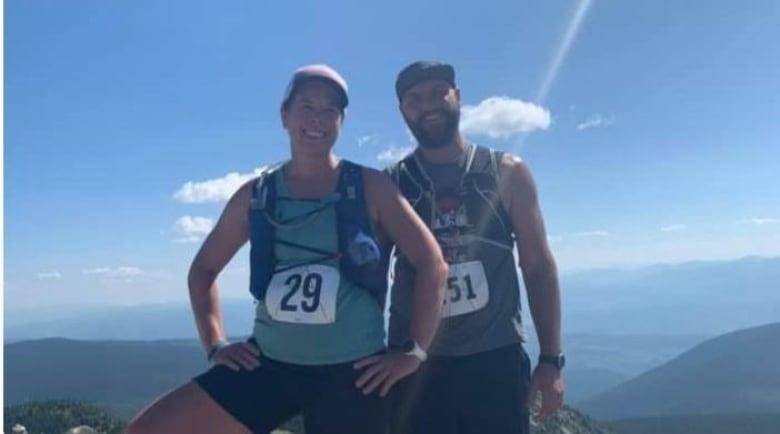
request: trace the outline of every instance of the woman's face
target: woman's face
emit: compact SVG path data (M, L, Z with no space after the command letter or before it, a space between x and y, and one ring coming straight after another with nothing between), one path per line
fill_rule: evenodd
M343 121L342 111L339 102L339 95L335 89L326 83L318 81L311 81L301 85L286 108L282 108L282 122L288 132L293 152L300 152L310 155L326 155L330 152L336 141Z

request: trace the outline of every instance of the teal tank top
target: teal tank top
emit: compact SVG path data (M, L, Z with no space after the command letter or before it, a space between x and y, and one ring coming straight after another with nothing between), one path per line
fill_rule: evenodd
M275 255L278 263L265 299L256 302L254 337L263 355L274 360L303 365L322 365L349 362L379 352L385 348L385 338L383 312L376 300L369 291L353 284L339 275L338 259L334 254L338 249L335 208L330 198L319 200L298 200L290 198L283 176L276 176L277 188L276 220L284 223L276 229Z

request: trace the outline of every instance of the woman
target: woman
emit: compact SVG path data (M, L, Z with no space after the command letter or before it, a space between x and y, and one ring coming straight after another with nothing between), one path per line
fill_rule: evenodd
M135 418L128 427L128 433L267 433L294 415L302 412L307 433L383 433L385 425L383 396L401 378L417 370L434 335L442 302L446 265L432 235L384 174L335 157L332 151L342 125L348 101L347 84L337 72L325 65L309 65L294 72L281 107L281 120L290 138L291 160L242 186L230 199L216 225L193 260L189 275L190 296L201 341L213 366L210 370L159 399ZM215 278L244 243L250 240L251 290L256 299L256 317L253 338L248 342L225 342ZM387 248L392 241L417 270L412 339L401 351L384 351L383 304L386 290Z

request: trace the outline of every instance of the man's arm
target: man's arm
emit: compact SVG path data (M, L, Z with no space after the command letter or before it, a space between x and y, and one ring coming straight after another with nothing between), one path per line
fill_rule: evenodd
M212 360L216 363L222 363L237 371L240 366L250 370L257 365L257 350L250 344L232 344L223 349L218 347L226 342L220 307L216 278L230 260L248 239L249 233L248 211L251 195L252 181L242 186L229 200L217 223L200 248L191 265L188 277L188 284L192 308L202 345L207 352L211 353L213 348Z
M535 184L529 169L519 158L505 154L501 166L501 191L502 201L510 216L515 234L520 266L527 293L531 313L540 345L540 354L557 355L562 352L561 333L561 304L556 265L548 244ZM543 402L541 417L545 417L558 409L562 403L563 385L559 370L552 365L544 364L535 369L529 392L532 398L537 390L542 392Z
M439 322L444 293L444 285L447 273L447 265L443 258L441 251L433 236L419 217L398 191L386 174L370 169L364 171L370 206L376 213L376 217L382 230L397 246L416 271L414 287L414 303L410 328L411 337L426 351L431 345ZM421 362L415 357L394 353L384 356L365 359L356 365L357 368L369 367L357 383L367 393L382 384L381 392L384 396L394 383L415 370Z

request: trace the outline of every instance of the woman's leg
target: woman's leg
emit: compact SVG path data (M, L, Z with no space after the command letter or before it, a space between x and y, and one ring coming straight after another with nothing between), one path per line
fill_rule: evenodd
M218 404L198 385L194 382L190 382L163 396L146 408L129 423L126 434L150 434L165 433L170 434L183 433L196 434L200 433L251 434L250 430L239 422Z
M216 365L187 384L167 394L139 414L131 423L127 430L128 434L187 433L217 433L221 434L268 433L300 411L297 399L288 392L288 384L296 377L285 369L271 367L269 361L251 371L244 370L234 371L223 365Z
M386 398L381 398L376 391L367 396L354 385L362 371L353 370L352 363L348 363L337 368L331 368L319 376L309 401L303 410L304 423L307 434L384 434L386 430L388 403Z

